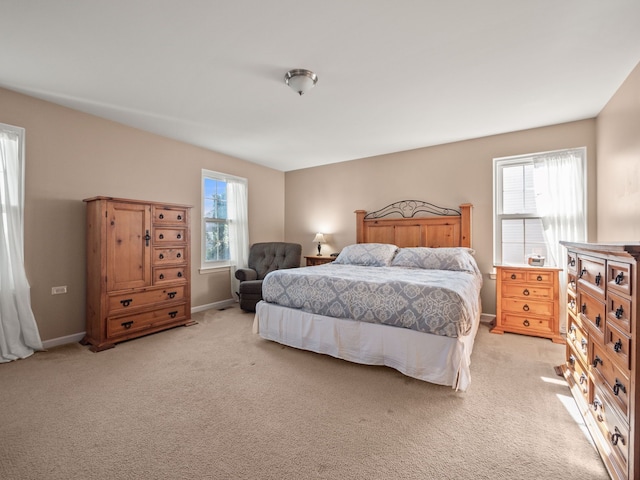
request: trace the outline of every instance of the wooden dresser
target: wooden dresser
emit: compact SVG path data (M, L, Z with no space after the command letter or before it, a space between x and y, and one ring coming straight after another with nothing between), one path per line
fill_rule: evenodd
M640 254L640 244L589 244L561 242L568 250L567 267L568 278L567 295L567 337L566 360L563 370L584 421L612 478L630 480L640 478L640 417L637 411L638 391L638 290L640 286L637 267Z
M91 345L91 350L98 351L113 347L119 342L180 325L191 324L190 301L190 206L105 197L86 198L87 230L87 265L86 334L81 343Z
M559 326L559 286L558 273L560 269L551 267L505 266L497 266L496 270L497 274L497 282L496 323L490 332L501 334L505 332L515 333L548 338L557 343L564 343L564 338L560 335Z

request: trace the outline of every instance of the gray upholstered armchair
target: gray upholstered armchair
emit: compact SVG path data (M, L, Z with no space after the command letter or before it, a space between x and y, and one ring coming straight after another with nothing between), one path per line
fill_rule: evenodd
M278 269L293 268L300 266L302 248L300 244L281 242L265 242L253 244L250 248L248 263L248 268L240 268L236 270L235 277L240 281L238 294L241 309L247 311L255 311L256 304L262 299L262 282L265 276L270 272Z

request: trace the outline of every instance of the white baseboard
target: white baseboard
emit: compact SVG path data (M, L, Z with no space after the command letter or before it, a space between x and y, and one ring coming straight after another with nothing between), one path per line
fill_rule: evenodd
M79 342L85 336L85 332L78 333L62 337L60 337L48 340L42 342L44 350L51 348L67 344Z
M220 309L228 307L234 304L239 303L232 298L226 300L212 303L198 306L191 309L191 313L195 313L211 309Z
M84 338L86 332L80 332L78 333L43 341L43 347L45 350L51 348L67 344L79 342ZM222 309L237 303L233 298L230 299L199 306L191 309L191 314L211 309Z

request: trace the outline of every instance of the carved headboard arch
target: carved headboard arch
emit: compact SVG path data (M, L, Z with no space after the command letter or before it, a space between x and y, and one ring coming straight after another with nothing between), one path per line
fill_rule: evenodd
M403 200L389 205L374 212L368 212L364 210L356 210L356 243L387 243L394 244L400 247L472 247L471 224L472 204L466 203L459 206L459 210L440 207L430 203L416 200Z

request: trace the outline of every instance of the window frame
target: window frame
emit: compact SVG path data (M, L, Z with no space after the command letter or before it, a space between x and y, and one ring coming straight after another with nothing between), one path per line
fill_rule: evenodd
M206 238L207 228L207 224L213 220L217 223L222 223L230 225L233 220L228 218L223 222L209 217L205 217L206 208L205 207L205 183L207 179L225 182L228 190L228 182L236 182L247 183L247 179L207 169L202 169L201 174L201 212L200 216L201 220L201 259L200 257L201 270L209 270L221 268L228 268L233 265L234 259L231 257L227 260L206 261L207 242ZM229 238L229 248L232 241ZM227 202L230 200L227 197Z

